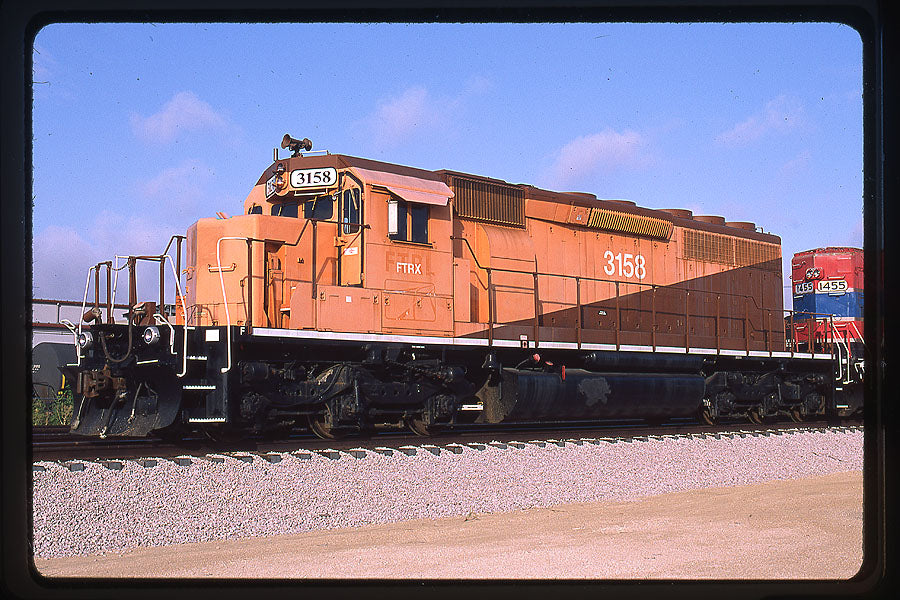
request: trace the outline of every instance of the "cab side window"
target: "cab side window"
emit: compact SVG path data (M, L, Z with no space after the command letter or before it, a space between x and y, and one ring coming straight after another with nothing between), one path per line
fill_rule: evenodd
M389 234L389 238L396 241L406 241L420 243L428 243L428 227L429 205L414 203L409 203L403 200L397 200L397 233Z
M360 190L357 188L345 190L343 194L342 205L342 230L344 234L352 234L356 233L360 230L361 216L361 207Z
M428 221L429 209L428 205L420 204L410 204L408 208L410 232L410 237L409 241L421 243L428 243Z

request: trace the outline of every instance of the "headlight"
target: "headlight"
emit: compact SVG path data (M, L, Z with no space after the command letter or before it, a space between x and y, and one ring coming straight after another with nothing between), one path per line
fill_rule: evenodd
M78 343L80 347L85 350L90 349L93 343L93 335L89 332L82 332L78 337Z
M143 335L143 339L148 346L159 342L160 336L158 328L154 326L149 326L144 330Z

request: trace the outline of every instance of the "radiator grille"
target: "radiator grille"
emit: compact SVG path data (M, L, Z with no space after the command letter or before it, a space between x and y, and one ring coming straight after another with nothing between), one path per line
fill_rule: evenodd
M450 185L454 193L454 205L456 213L460 217L502 225L525 228L524 191L518 187L487 182L452 176Z
M682 258L689 260L717 263L732 266L751 266L755 265L777 271L781 266L775 263L780 257L780 245L687 229L683 229Z
M775 244L762 243L744 239L735 239L735 246L736 264L740 266L744 266L770 262L780 258L780 247Z
M669 239L673 230L673 224L667 220L598 208L592 208L587 222L588 227L661 239Z

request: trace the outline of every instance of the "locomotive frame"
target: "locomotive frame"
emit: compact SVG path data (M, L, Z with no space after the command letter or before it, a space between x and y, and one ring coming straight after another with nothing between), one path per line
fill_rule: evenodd
M580 193L560 193L452 171L428 171L340 155L308 155L286 134L292 157L273 160L245 201L245 216L199 220L183 235L174 235L161 255L118 257L89 269L83 320L76 329L78 360L68 369L77 386L72 432L88 435L179 434L188 426L217 435L246 431L273 432L305 425L324 438L389 426L405 426L422 435L456 424L699 417L708 422L735 416L760 422L767 417L849 416L860 408L862 393L858 380L835 383L836 372L848 373L835 346L833 316L782 310L779 239L750 225L678 210L658 211ZM138 302L135 265L141 260L159 263L159 302ZM113 323L114 272L127 268L129 288L127 323ZM821 324L826 335L801 348L793 321L801 317ZM174 319L164 311L167 263L176 281ZM106 268L106 304L100 303L101 271ZM88 308L88 288L93 276L95 302Z

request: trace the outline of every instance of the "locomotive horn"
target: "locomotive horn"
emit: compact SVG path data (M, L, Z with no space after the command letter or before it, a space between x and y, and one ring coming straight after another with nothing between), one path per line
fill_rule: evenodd
M312 142L307 138L300 140L293 138L287 132L283 137L281 144L281 149L290 149L295 157L302 150L308 151L312 149Z

